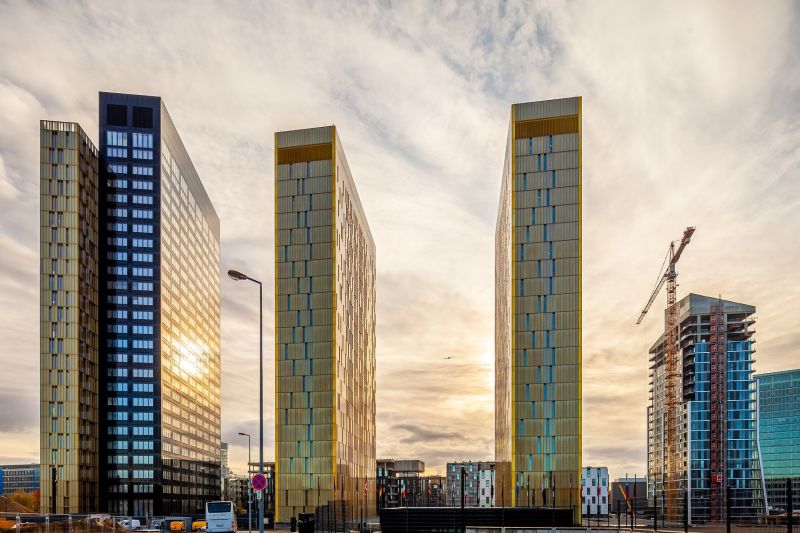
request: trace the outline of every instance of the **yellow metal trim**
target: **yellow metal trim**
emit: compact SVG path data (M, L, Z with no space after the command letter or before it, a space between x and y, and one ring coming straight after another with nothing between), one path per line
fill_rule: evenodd
M575 133L580 131L580 120L579 115L567 115L563 116L528 120L515 122L514 127L514 139L520 138L537 137L570 133Z
M336 251L337 226L336 215L336 205L337 199L336 195L337 173L336 157L337 145L337 137L336 126L333 124L331 133L332 187L332 202L331 206L332 236L333 284L333 293L332 350L333 382L333 396L332 401L334 405L332 410L333 432L333 441L332 448L333 452L332 467L334 486L337 474L337 462L338 458L337 453L338 434L337 427L337 412L338 406L336 402L338 390L337 355L337 281L336 277L338 273ZM331 495L335 500L335 494Z
M511 506L515 508L517 503L516 484L515 451L516 437L515 380L515 300L514 296L515 276L515 242L516 238L515 223L515 191L514 183L516 172L515 158L516 154L516 131L515 110L516 104L512 104L510 120L512 124L511 132L511 173L508 181L510 189L511 204L510 209L510 219L511 261L509 290L511 303L510 324L510 350L509 359L511 368L510 375L510 384L511 418L509 431L511 442L510 473L509 480L512 481L510 489L511 493Z
M330 152L333 147L333 142L329 143L323 143L282 148L276 148L276 164L289 164L301 162L316 161L320 161L330 159Z
M583 308L582 299L582 187L582 97L578 97L578 171L579 175L578 190L578 199L579 213L578 224L579 256L578 275L579 317L578 328L579 332L578 339L578 415L579 422L578 435L578 446L577 453L579 458L577 476L578 481L580 480L582 464L583 464L582 457L582 312ZM575 498L576 505L577 523L580 523L582 511L582 507L580 504L580 498ZM578 490L576 486L571 490Z
M278 340L277 336L278 328L278 258L277 254L278 238L278 215L277 210L278 188L278 175L277 171L278 163L278 133L274 132L274 139L274 244L273 248L274 256L274 300L275 304L274 317L274 370L275 388L274 409L275 413L274 438L274 452L275 456L274 471L274 503L275 521L279 521L279 513L278 496L279 492L278 485L279 459L278 450L278 443L279 409L277 399L278 384L279 380L278 367ZM248 464L248 473L250 468Z

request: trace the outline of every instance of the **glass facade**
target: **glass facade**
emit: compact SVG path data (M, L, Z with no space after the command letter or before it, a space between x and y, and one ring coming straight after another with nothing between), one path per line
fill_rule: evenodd
M681 516L683 512L683 492L688 486L690 501L689 517L692 523L723 521L725 491L730 487L732 516L742 520L755 519L765 511L756 429L757 420L756 385L753 376L753 344L751 326L754 307L709 297L692 294L677 302L680 325L681 393L683 399L680 419L673 421L666 421L664 355L666 348L664 334L651 349L651 404L648 409L648 495L651 501L656 494L663 506L665 498L675 498L675 507ZM681 470L675 473L680 489L676 495L667 490L667 448L665 442L665 427L669 422L677 425ZM718 346L724 357L715 365L713 355ZM719 419L718 434L713 423Z
M35 492L40 490L40 465L36 463L31 464L15 465L0 465L0 494L12 494L18 491L29 493Z
M219 283L219 221L160 97L100 93L101 185L101 287L100 310L103 459L103 508L109 512L135 516L202 512L204 502L218 497L220 489L220 406Z
M40 397L40 423L41 501L43 513L75 513L98 508L98 435L99 415L98 406L98 250L99 246L98 221L98 151L77 123L41 121L40 126Z
M767 503L771 509L785 511L787 507L786 479L792 479L793 509L800 509L800 370L784 371L757 375L758 403L759 420L758 431L762 465L767 493Z
M513 506L571 506L577 521L580 516L581 416L581 97L512 105L496 232L495 390L495 458L497 462L499 502ZM530 491L536 497L526 499L523 494L526 487L537 487Z
M276 520L286 521L300 513L337 505L337 515L355 519L375 515L375 247L335 126L275 133L276 250Z

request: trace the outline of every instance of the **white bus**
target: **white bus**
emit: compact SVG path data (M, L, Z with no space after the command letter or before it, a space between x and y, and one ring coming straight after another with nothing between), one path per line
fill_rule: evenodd
M206 531L209 533L235 533L237 530L237 526L234 506L231 501L215 501L206 503Z

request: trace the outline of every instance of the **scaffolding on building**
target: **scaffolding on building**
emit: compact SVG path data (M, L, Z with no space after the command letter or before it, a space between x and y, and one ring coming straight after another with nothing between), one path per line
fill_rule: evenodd
M680 466L683 461L679 447L678 430L679 416L682 403L680 397L681 386L679 382L681 378L678 362L678 314L676 306L677 274L676 265L695 230L695 227L686 227L681 240L676 248L676 241L671 241L668 252L668 263L665 271L660 276L655 288L637 320L637 324L641 323L661 289L666 283L667 291L667 299L665 321L666 342L665 353L665 365L666 447L667 451L666 472L663 473L666 483L666 519L677 520L680 516Z

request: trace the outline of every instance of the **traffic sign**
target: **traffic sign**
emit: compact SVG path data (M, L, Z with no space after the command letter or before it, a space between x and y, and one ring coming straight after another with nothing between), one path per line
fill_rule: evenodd
M257 491L262 491L266 488L267 480L265 476L260 473L254 474L251 481L253 489Z

